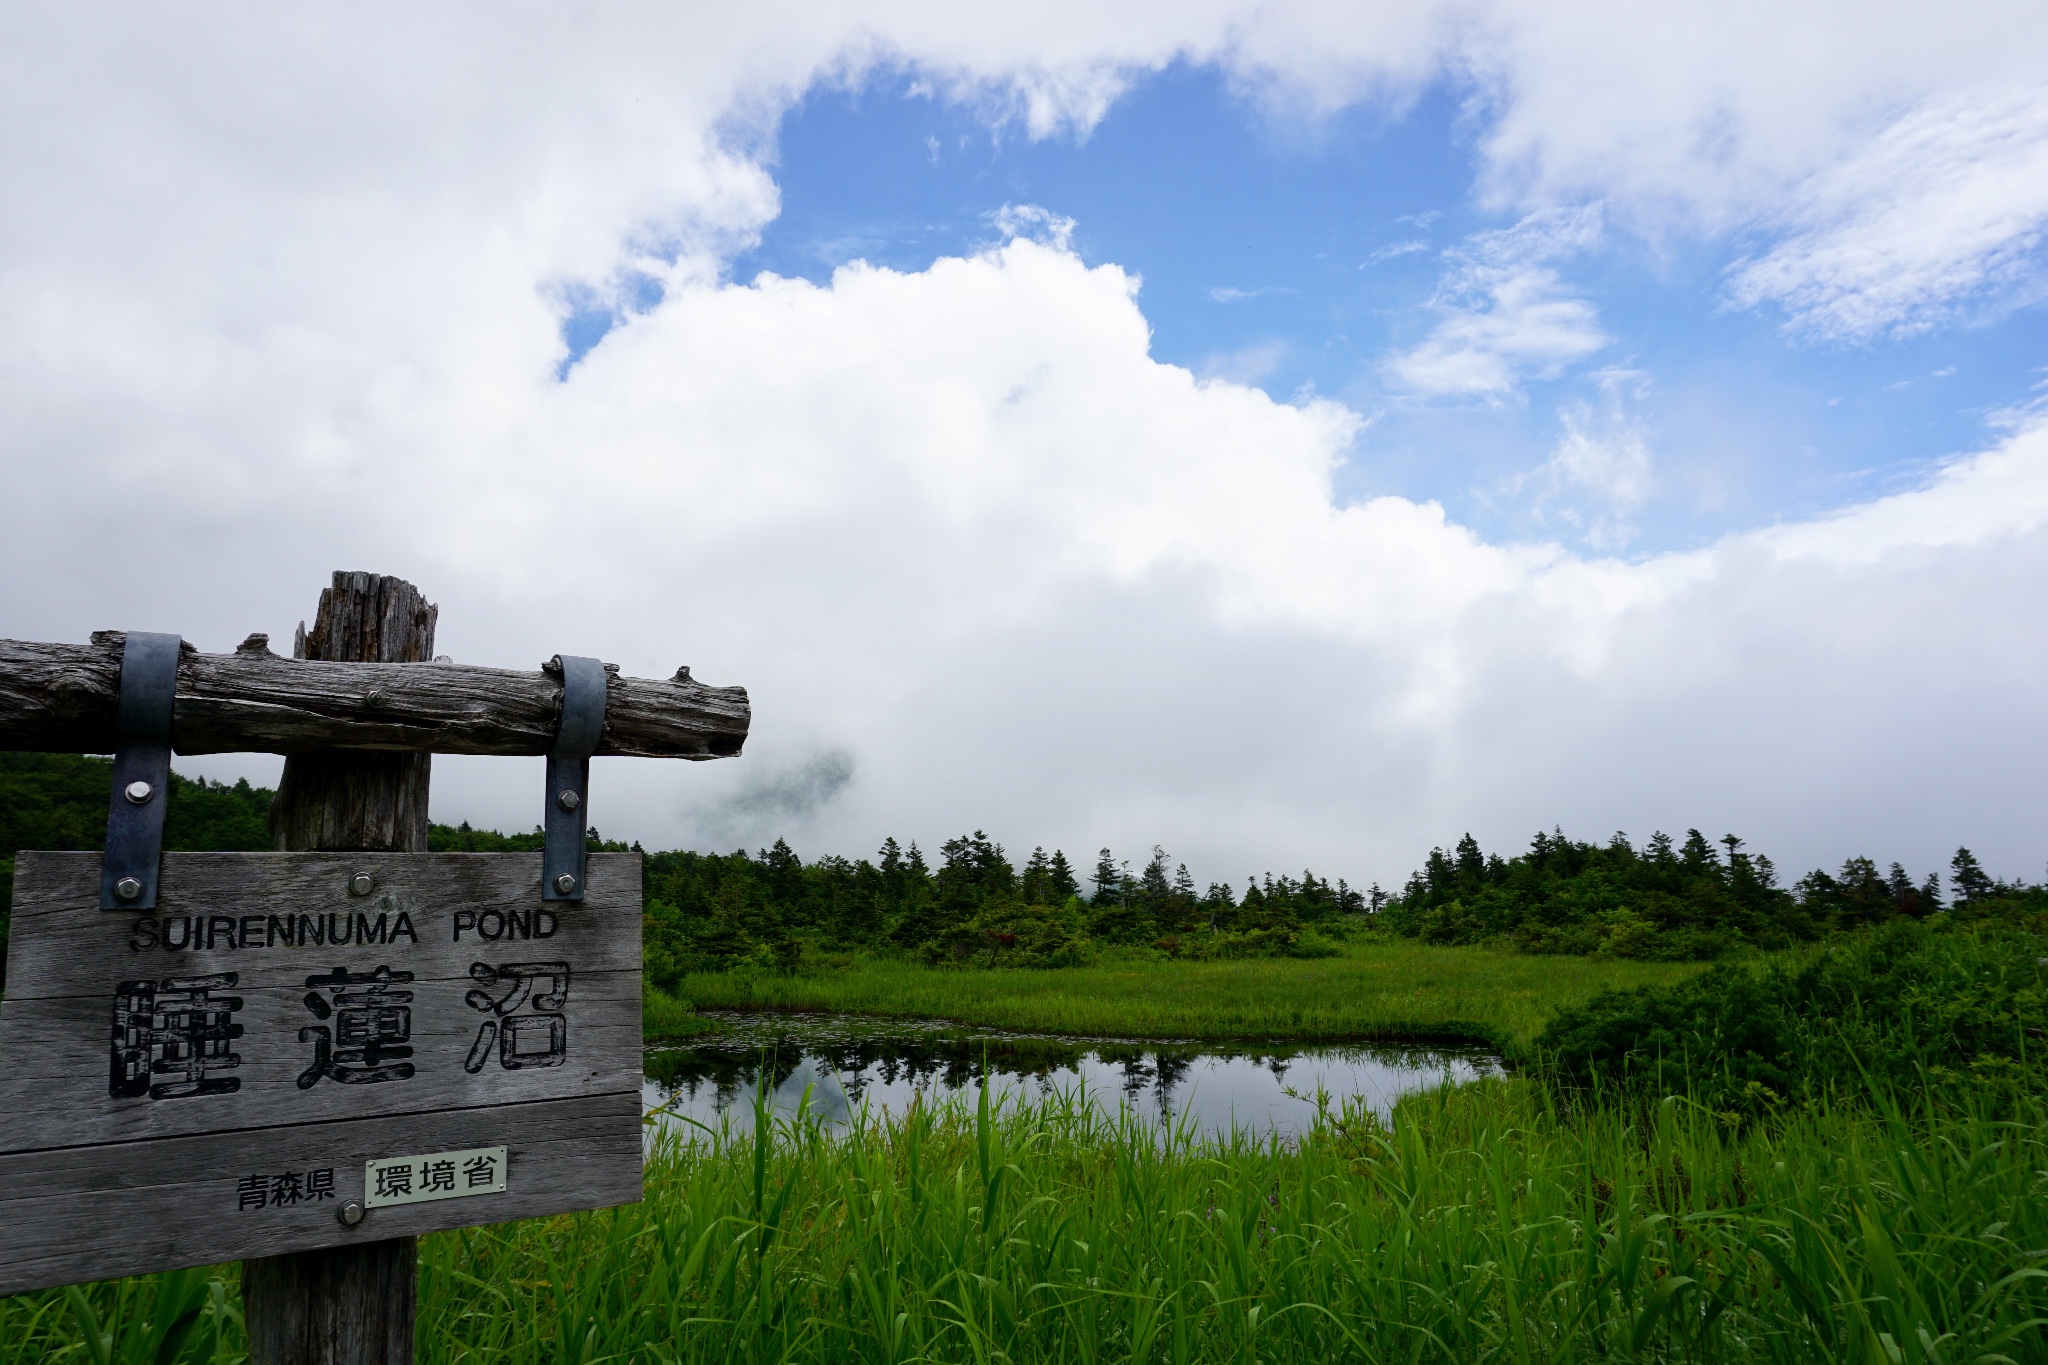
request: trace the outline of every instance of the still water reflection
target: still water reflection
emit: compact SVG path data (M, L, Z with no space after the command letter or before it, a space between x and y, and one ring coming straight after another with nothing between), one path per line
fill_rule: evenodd
M1081 1089L1107 1109L1122 1104L1162 1124L1186 1122L1202 1132L1292 1136L1312 1120L1320 1090L1332 1105L1354 1096L1385 1117L1398 1097L1415 1089L1496 1073L1499 1058L1483 1050L1436 1046L1245 1044L1183 1044L1023 1035L937 1023L880 1021L851 1016L717 1014L721 1029L686 1046L649 1049L643 1093L647 1105L716 1128L726 1118L737 1131L751 1127L753 1093L765 1065L777 1113L792 1113L809 1086L811 1111L843 1126L864 1102L872 1114L902 1113L918 1094L937 1100L976 1086L986 1068L994 1095L1044 1096Z

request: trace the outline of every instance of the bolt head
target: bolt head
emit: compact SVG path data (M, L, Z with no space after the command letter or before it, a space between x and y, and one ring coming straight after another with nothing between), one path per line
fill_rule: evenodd
M122 900L135 900L141 895L143 888L142 883L134 877L123 877L116 882L114 890L117 897Z
M562 810L572 812L578 808L581 799L577 792L572 789L565 788L558 792L557 799L558 804Z
M336 1211L337 1220L345 1226L353 1227L362 1222L366 1212L363 1206L358 1200L348 1200L341 1204Z
M139 805L148 803L154 796L154 789L148 781L137 780L127 784L122 793L129 802Z
M571 874L563 873L555 879L554 886L558 894L569 894L576 889L577 882L575 877Z
M368 895L373 888L374 883L370 873L357 873L352 876L349 883L350 894L358 897Z

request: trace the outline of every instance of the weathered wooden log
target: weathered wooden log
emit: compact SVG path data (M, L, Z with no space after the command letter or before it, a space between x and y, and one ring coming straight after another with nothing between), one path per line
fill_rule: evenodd
M268 818L277 851L391 850L423 853L428 848L431 753L364 751L297 752L288 756ZM330 587L322 591L311 633L300 623L293 650L295 660L405 665L432 661L438 611L411 583L395 577L337 570Z
M244 1261L242 1282L252 1365L413 1365L417 1281L415 1237L404 1237ZM431 754L301 752L289 756L270 814L271 830L279 851L338 849L423 853L427 850ZM437 613L412 584L394 577L336 572L332 587L322 592L311 642L302 624L295 650L303 667L319 670L350 666L429 670L434 666L407 661L431 659ZM188 663L181 662L180 696Z
M270 650L265 635L252 635L232 654L201 653L188 644L180 664L173 728L174 749L180 753L271 752L289 755L346 749L415 753L542 755L554 746L563 689L558 675L446 663L360 663L282 658ZM106 754L114 748L118 685L125 632L102 631L86 645L0 640L0 750ZM750 704L744 687L712 687L692 680L687 666L665 681L609 675L600 755L709 759L739 755L750 725Z

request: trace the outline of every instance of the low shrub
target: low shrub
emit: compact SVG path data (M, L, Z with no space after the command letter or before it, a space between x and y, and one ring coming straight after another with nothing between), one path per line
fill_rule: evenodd
M1683 1091L1720 1112L1752 1115L1784 1105L1866 1092L1873 1081L1893 1092L1948 1091L1967 1079L2045 1089L2040 1064L2048 1034L2048 994L2043 967L2048 940L2008 923L1957 925L1940 916L1932 923L1899 922L1840 942L1795 964L1720 964L1673 985L1604 992L1581 1006L1561 1010L1536 1041L1533 1070L1559 1092L1654 1096Z

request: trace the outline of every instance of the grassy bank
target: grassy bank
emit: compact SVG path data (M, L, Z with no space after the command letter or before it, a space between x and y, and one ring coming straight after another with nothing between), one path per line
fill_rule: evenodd
M1336 1115L1293 1149L1255 1142L1158 1141L1149 1126L1061 1100L987 1115L966 1104L920 1109L839 1139L792 1124L765 1138L664 1147L649 1162L646 1201L631 1208L434 1236L421 1242L420 1361L451 1362L1096 1361L2044 1361L2047 1114L2031 1099L2005 1124L1965 1109L1935 1118L1887 1107L1813 1112L1739 1132L1681 1103L1560 1123L1526 1081L1507 1080L1409 1099L1390 1132L1359 1113ZM242 1347L232 1269L0 1300L0 1365L86 1360L233 1361ZM185 1353L156 1351L154 1330L192 1309ZM86 1351L79 1323L101 1324L105 1351Z
M715 1030L716 1022L695 1013L688 1004L678 1000L649 983L643 985L643 1040L649 1044L682 1042L694 1036Z
M1205 962L1136 960L1065 969L976 971L936 969L893 960L858 959L843 969L794 975L703 973L683 977L680 992L700 1009L753 1008L841 1011L896 1017L936 1017L1017 1030L1153 1038L1352 1040L1485 1040L1507 1049L1527 1043L1558 1008L1582 1003L1603 989L1671 982L1697 969L1688 965L1527 956L1475 948L1432 947L1402 939L1348 944L1336 958Z

